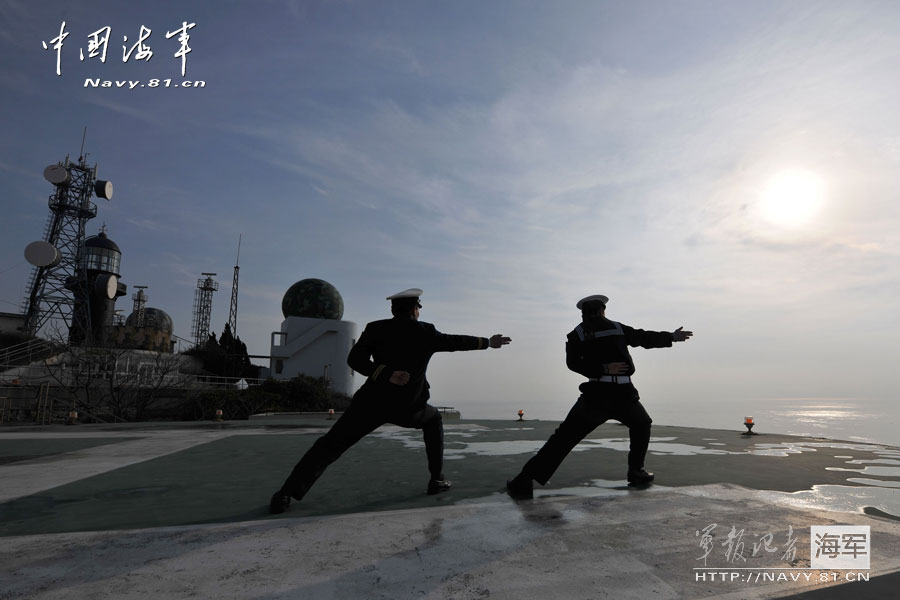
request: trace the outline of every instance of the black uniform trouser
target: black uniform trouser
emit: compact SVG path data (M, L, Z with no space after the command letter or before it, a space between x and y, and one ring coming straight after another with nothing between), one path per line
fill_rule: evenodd
M610 419L616 420L629 427L630 447L628 458L629 470L643 468L644 462L650 439L651 419L639 400L632 395L633 389L619 391L613 388L607 393L582 394L565 419L535 456L530 459L523 468L519 477L537 480L542 486L546 484L571 450L583 439L597 427ZM619 384L608 384L614 386Z
M350 406L326 434L319 438L295 466L280 490L300 501L329 465L339 458L344 452L365 436L386 423L423 430L429 471L433 479L441 479L443 459L443 429L440 411L428 404L416 411L391 412L382 402L354 399Z

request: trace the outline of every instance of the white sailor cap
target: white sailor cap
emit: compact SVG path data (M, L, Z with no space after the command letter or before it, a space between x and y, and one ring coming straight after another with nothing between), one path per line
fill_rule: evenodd
M423 294L423 290L418 288L411 288L406 290L399 292L387 297L386 299L391 301L396 300L408 298L418 298Z
M576 307L581 310L583 306L588 303L599 302L606 306L609 299L604 295L592 295L582 299L577 302Z

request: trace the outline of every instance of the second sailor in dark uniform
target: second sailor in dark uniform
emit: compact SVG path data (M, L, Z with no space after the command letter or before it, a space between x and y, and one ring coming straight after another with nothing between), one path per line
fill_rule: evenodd
M644 462L650 439L651 419L640 402L638 392L631 380L635 368L627 346L650 348L671 347L673 342L683 342L694 334L679 327L675 332L647 331L630 327L606 318L605 311L608 298L602 295L594 295L580 300L576 305L582 312L582 322L567 336L566 361L568 368L588 378L579 388L581 395L564 420L535 456L530 459L515 478L507 482L508 491L515 497L532 497L533 480L545 485L571 450L585 437L597 427L612 418L629 427L630 444L627 478L629 484L638 485L650 483L655 476L644 469Z
M386 423L423 430L430 476L426 492L433 494L446 490L452 484L443 476L443 427L440 412L427 402L430 396L426 372L429 361L434 353L498 348L509 343L510 339L499 334L488 338L440 333L432 324L418 321L422 289L412 288L389 297L393 318L369 323L348 355L348 365L368 379L354 395L350 406L328 432L316 441L297 464L279 491L274 494L270 502L270 513L282 513L288 508L291 498L300 500L329 465L363 437Z

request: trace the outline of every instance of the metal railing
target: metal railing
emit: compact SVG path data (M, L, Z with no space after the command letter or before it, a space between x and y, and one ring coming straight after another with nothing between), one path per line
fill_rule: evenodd
M22 421L22 414L27 415L26 421L42 425L49 425L55 422L61 422L65 420L65 407L59 403L56 394L52 393L52 386L47 382L37 387L35 396L29 398L4 396L0 398L0 422L9 422Z
M50 385L47 383L40 386L36 403L35 414L35 421L42 425L51 423L52 419L54 398L50 396Z
M51 343L38 337L0 350L0 365L11 365L18 364L22 362L31 362L40 358L43 358L55 351L55 346Z
M83 365L55 365L21 366L0 364L0 385L25 386L34 386L49 383L62 387L78 387L97 384L143 388L188 389L212 388L217 389L244 389L262 384L266 379L258 378L224 377L212 375L177 372L161 373L152 371L130 370L93 369Z
M197 375L196 385L191 388L201 387L224 388L231 388L243 389L260 385L267 380L260 378L250 378L228 377L215 376Z

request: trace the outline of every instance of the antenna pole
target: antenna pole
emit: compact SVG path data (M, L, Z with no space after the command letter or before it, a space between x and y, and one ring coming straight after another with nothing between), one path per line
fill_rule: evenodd
M233 336L237 337L236 329L237 325L238 297L239 273L239 258L242 233L239 237L239 243L236 263L234 269L232 292L230 306L228 323Z
M81 146L80 156L80 160L82 160L84 156L84 147L86 135L86 125L84 128L82 143Z

